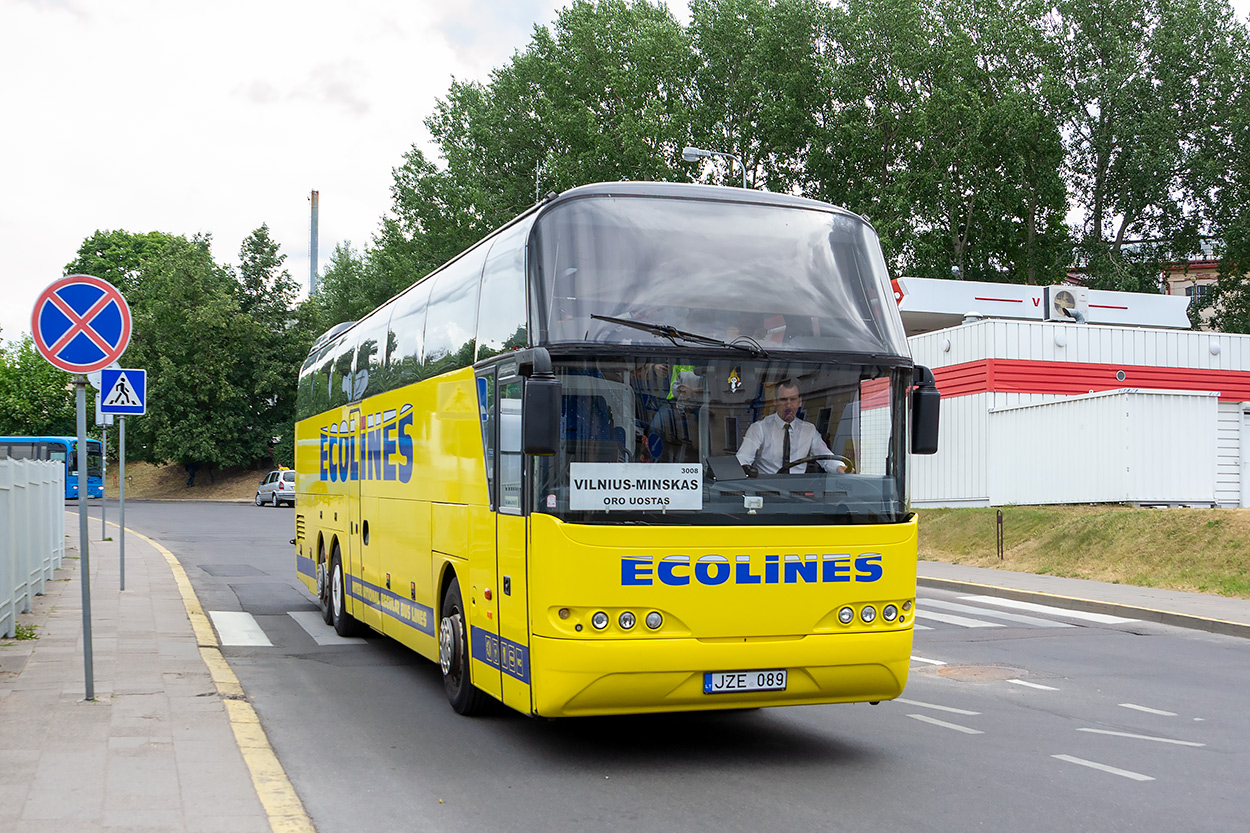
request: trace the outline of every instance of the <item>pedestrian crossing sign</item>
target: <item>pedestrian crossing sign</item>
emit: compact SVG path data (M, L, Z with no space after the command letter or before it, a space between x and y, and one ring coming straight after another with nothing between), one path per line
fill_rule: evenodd
M146 370L113 368L101 370L100 412L104 414L131 415L143 415L146 411Z

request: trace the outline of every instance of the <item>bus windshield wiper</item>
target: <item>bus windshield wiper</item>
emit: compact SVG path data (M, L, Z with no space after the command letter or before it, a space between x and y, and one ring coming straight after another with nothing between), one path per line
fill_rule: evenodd
M590 318L610 322L651 333L669 340L677 347L679 340L689 343L723 347L748 352L757 357L769 358L767 352L752 338L740 335L733 343L712 337L676 328L669 325L660 324L591 313Z

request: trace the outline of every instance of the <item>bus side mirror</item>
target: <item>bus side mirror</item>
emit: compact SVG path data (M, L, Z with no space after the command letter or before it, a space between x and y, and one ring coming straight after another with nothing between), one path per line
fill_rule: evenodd
M561 415L561 386L559 380L552 375L547 377L536 375L528 379L524 384L522 424L523 453L531 455L551 456L557 453L559 442L559 430Z
M940 396L933 373L928 367L916 366L914 370L913 387L911 401L911 453L927 455L936 453L938 449L938 439Z

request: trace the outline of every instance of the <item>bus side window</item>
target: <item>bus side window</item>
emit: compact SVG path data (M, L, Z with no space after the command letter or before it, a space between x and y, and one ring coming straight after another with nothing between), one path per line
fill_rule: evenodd
M409 288L397 300L389 322L386 349L386 362L388 382L388 389L395 389L418 381L422 378L421 371L423 356L424 333L431 282L427 280Z
M339 344L335 352L329 385L330 407L341 407L351 400L353 376L352 370L355 351L355 344L354 339L344 338Z
M477 321L477 361L525 346L527 342L525 277L524 268L525 241L528 235L528 225L519 224L495 239L484 268Z
M481 247L470 251L433 277L429 305L431 311L426 321L423 369L423 376L427 378L472 364L474 360L478 294L485 252Z

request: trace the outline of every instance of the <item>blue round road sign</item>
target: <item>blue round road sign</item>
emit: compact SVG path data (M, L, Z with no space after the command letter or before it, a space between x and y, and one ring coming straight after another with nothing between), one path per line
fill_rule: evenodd
M131 332L130 310L121 293L107 281L88 275L72 275L53 282L37 299L32 315L32 334L36 349L54 366L71 373L88 373L107 367L119 358L127 347Z

